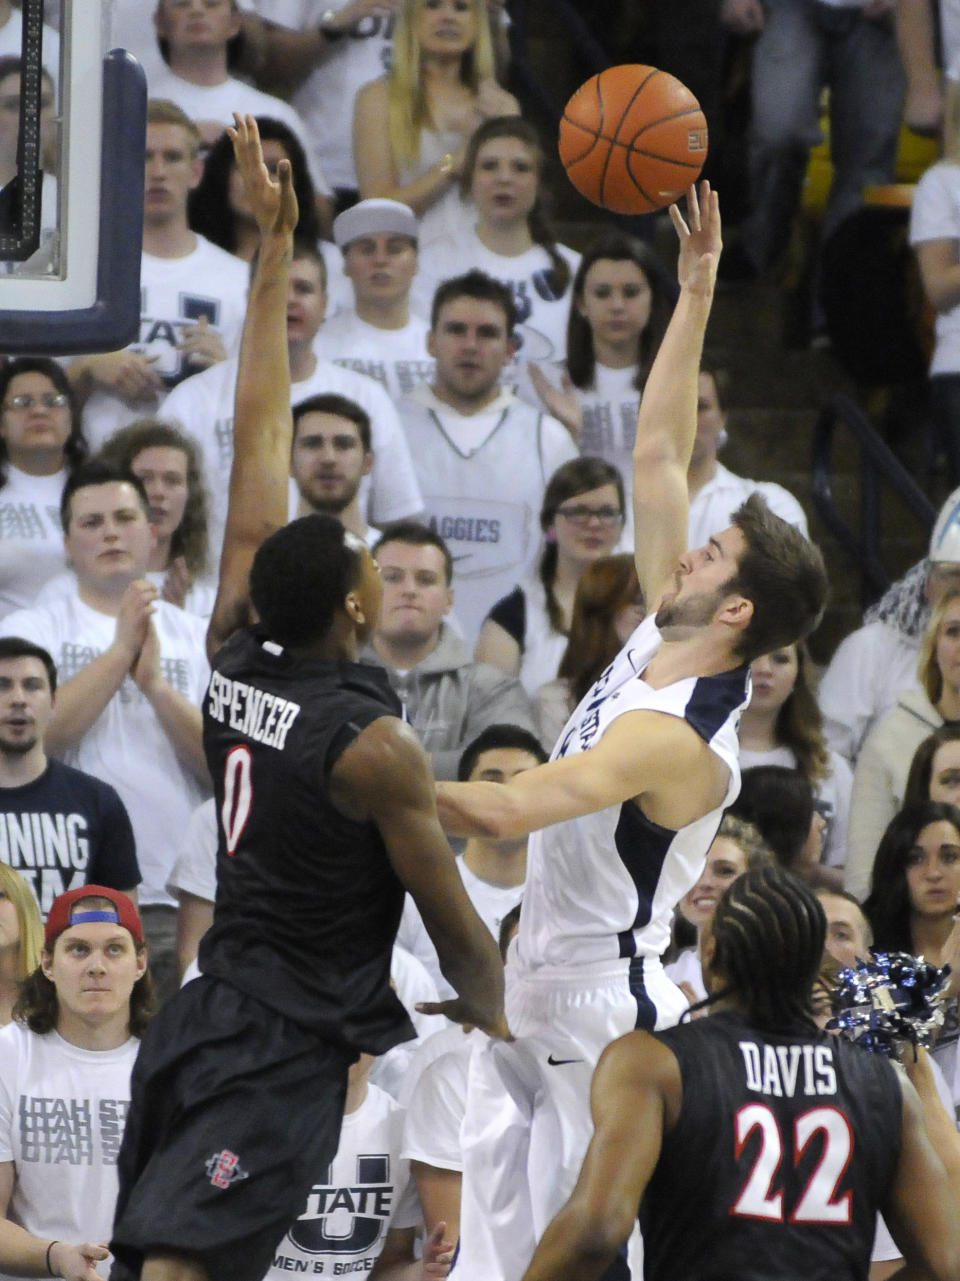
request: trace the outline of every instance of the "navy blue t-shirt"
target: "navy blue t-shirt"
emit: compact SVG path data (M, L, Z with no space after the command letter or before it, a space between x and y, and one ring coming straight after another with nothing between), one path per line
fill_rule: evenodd
M17 787L0 787L0 861L15 869L32 887L44 919L55 896L89 882L125 891L136 887L141 880L132 828L125 806L112 786L84 772L55 760L49 760L45 771L31 783Z

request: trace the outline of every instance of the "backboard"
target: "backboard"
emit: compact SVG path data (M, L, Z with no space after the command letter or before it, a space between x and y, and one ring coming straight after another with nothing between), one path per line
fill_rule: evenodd
M0 52L0 353L59 354L116 350L135 338L138 332L146 89L142 70L133 58L118 49L105 54L103 0L59 0L59 33L44 21L44 0L21 0L22 30L19 68Z

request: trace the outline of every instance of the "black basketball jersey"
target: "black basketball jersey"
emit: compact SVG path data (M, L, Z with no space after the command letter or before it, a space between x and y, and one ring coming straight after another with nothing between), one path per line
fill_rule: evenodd
M217 891L213 924L200 945L201 972L220 978L326 1038L377 1054L414 1035L411 1023L389 985L391 952L401 913L404 893L375 825L348 820L329 803L326 780L338 756L368 724L381 717L400 715L401 707L382 670L353 663L296 659L252 628L237 633L217 655L204 704L204 745L215 791L218 819Z
M827 1034L774 1035L755 1031L738 1014L721 1012L656 1035L678 1058L682 1080L683 1099L680 1120L664 1140L658 1163L640 1207L646 1281L791 1281L867 1279L877 1212L890 1189L900 1147L902 1098L894 1069L887 1060Z

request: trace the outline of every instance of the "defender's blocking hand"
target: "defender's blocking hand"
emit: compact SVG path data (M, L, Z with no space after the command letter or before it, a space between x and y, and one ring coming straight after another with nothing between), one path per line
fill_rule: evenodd
M254 116L234 113L235 127L226 129L233 145L235 159L244 184L244 188L262 236L292 234L299 219L298 205L292 182L292 173L289 160L284 159L279 162L276 182L272 179L264 162L258 128Z

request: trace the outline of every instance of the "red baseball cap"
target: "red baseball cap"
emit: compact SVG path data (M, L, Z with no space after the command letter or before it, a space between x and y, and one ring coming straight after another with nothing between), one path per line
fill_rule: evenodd
M95 884L86 884L70 890L56 897L51 905L46 921L44 942L47 949L51 949L57 937L72 925L100 921L114 922L127 929L138 944L144 943L142 924L136 908L129 896L121 891ZM107 899L114 905L113 909L103 906L90 906L77 909L73 906L78 902L90 898Z

